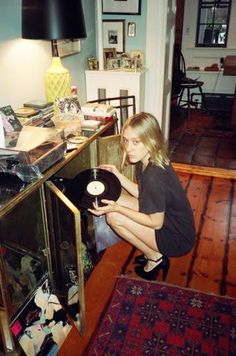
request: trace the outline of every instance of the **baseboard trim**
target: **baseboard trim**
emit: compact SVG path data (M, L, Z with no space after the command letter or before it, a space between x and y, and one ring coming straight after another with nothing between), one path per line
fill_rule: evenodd
M186 173L195 174L206 176L211 176L220 178L231 179L236 179L236 170L227 169L212 167L200 166L187 164L181 163L177 163L173 162L172 164L175 170L178 172Z

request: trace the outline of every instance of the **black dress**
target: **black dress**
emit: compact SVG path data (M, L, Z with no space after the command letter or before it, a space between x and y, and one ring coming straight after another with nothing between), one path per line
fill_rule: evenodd
M139 211L148 214L160 212L164 212L165 214L163 226L160 230L155 230L156 241L159 251L163 254L169 257L174 256L180 256L189 252L192 248L195 242L195 231L194 220L192 210L189 202L177 176L171 164L164 169L149 163L145 170L142 173L142 166L140 162L136 166L136 171L139 189Z

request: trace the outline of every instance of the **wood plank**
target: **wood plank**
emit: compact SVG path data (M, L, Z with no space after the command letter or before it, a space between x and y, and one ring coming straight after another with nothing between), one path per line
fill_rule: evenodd
M236 298L236 272L235 274L236 268L236 181L232 181L232 187L230 200L231 204L230 219L228 230L229 233L227 262L226 271L226 294Z
M230 181L218 178L213 178L211 189L207 198L207 208L203 216L203 223L201 231L199 231L199 243L197 247L197 254L194 263L192 276L190 286L193 288L205 291L211 290L213 293L220 294L220 284L222 277L222 268L225 251L225 246L228 242L227 225L226 221L229 221L230 203L229 205L230 191Z
M188 185L191 178L190 174L188 173L182 172L178 173L180 172L176 172L178 176L180 182L184 190L185 188L186 190L187 185Z
M177 172L180 172L192 174L197 174L203 176L209 176L221 178L232 179L236 179L236 170L211 167L195 165L186 164L182 163L174 163L176 162L172 163L174 168Z
M186 193L192 207L195 221L196 235L196 246L198 242L199 236L199 230L201 229L202 217L205 210L206 198L210 183L211 183L211 177L204 177L196 175L193 175L189 183ZM181 257L171 258L171 266L170 271L167 278L167 282L170 281L170 282L174 280L177 285L184 287L190 287L191 271L192 262L195 258L196 248L195 246L187 255ZM182 184L182 174L180 174L180 180Z

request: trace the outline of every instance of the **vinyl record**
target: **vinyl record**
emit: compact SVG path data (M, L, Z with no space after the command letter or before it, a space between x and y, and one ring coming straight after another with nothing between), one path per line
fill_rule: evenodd
M98 206L102 206L106 205L101 202L102 199L106 199L116 201L119 197L121 193L121 186L119 181L117 177L112 173L102 169L94 168L83 171L77 175L74 179L70 188L70 193L73 203L80 208L93 208L93 202L97 202Z

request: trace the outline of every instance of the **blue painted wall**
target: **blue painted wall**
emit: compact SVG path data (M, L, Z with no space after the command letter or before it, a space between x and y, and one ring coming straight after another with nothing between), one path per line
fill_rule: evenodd
M141 15L115 15L109 14L103 15L103 19L111 19L109 20L116 19L121 19L125 20L125 52L129 53L131 49L140 49L144 51L145 51L146 41L146 20L147 4L147 0L142 0L141 5ZM136 36L134 37L128 37L127 34L127 30L128 22L135 22L136 24Z
M0 41L4 41L12 39L19 38L20 37L21 29L21 17L20 19L21 0L13 0L9 1L5 0L1 0L0 3Z

